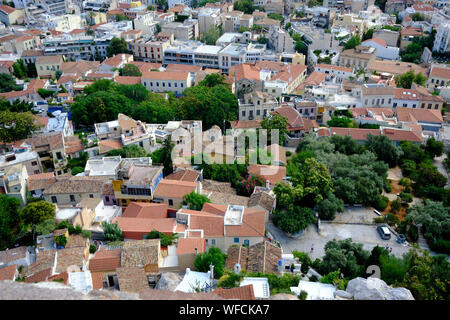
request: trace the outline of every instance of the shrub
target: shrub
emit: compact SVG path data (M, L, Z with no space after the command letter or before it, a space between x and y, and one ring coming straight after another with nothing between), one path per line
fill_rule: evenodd
M410 186L411 182L409 178L404 177L400 179L399 184L406 187L409 186Z
M413 197L411 193L401 192L400 194L400 198L404 201L408 203L411 203L413 201Z
M302 290L299 295L299 299L301 300L305 300L307 299L307 295L308 295L306 291Z
M397 225L400 224L400 220L399 219L395 214L391 213L387 214L386 213L385 219L388 225L391 226Z
M429 242L430 246L430 248L434 251L441 253L450 254L450 241L440 238L438 240L432 241Z
M310 258L307 253L303 252L300 252L296 250L293 250L292 253L294 257L294 258L298 258L300 263L301 263L301 272L305 274L308 272L310 265L311 267L312 262Z
M293 154L292 153L291 151L286 151L286 156L289 157Z
M401 200L398 196L397 199L391 202L391 208L393 212L397 212L401 210Z
M91 236L91 231L87 230L83 230L82 229L81 234L84 238L90 238Z
M67 220L63 220L65 221L62 221L58 224L56 228L59 229L69 228L69 225Z
M318 280L317 276L316 275L312 275L309 279L309 281L313 282L317 282Z
M219 279L218 283L218 287L223 288L233 288L238 286L241 279L241 275L237 274L230 270L227 270L223 276Z
M68 225L68 229L69 235L76 233L75 232L75 227L71 225L69 227Z
M392 190L392 188L390 184L390 180L389 179L385 179L384 183L384 187L383 185L385 191L388 193L390 193Z
M65 246L67 243L67 237L66 239L65 235L60 235L56 237L55 240L56 245L59 246L65 247Z
M93 254L97 251L97 249L95 245L90 245L89 250L90 253Z
M386 208L388 204L389 200L386 196L380 196L377 201L374 205L375 209L379 211L384 211Z

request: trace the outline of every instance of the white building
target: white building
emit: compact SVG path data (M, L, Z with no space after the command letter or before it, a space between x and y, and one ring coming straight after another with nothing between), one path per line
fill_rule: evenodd
M291 287L290 290L298 296L302 290L303 291L307 292L306 300L334 300L334 294L336 290L336 287L330 284L326 284L318 282L314 282L301 280L300 279L298 287Z
M446 52L450 51L450 23L446 23L439 25L435 38L435 41L433 47L433 51L442 52Z
M165 71L161 72L157 71L152 71L148 72L143 72L141 79L141 84L146 87L146 89L152 92L172 92L179 96L184 90L192 85L192 78L190 72L185 72Z
M378 38L373 38L362 42L361 45L362 46L368 47L372 47L377 49L376 53L376 57L380 59L394 60L398 60L399 58L399 53L400 49L397 47L393 47L387 46L387 42L382 39Z
M246 62L247 52L247 44L241 44L231 43L222 50L219 54L219 67L222 72L228 74L229 68L235 65L240 64Z
M201 8L199 12L198 13L198 30L200 34L201 34L209 30L209 29L220 25L221 23L220 9L218 8Z

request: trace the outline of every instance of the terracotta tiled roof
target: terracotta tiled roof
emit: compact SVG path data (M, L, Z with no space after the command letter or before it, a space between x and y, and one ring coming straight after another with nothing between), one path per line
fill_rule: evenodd
M251 285L247 285L239 287L229 289L219 288L212 292L226 299L249 300L255 300L254 290L253 289L253 285L249 284Z
M248 258L248 253L249 249L248 248L243 246L236 245L228 248L227 253L226 265L229 269L233 270L233 269L236 264L240 264L241 268L247 270Z
M84 150L84 146L78 136L69 136L64 138L65 142L65 150L66 154L73 154L77 152L80 152Z
M52 273L52 268L47 268L33 273L25 279L26 284L27 283L30 283L43 282L48 280L48 277L50 277Z
M231 127L234 129L241 129L256 128L260 128L261 126L261 121L263 120L240 120L242 121L237 120L232 122L231 123Z
M21 259L26 257L26 253L27 249L25 246L15 248L1 251L0 252L0 262L7 264L13 261Z
M248 259L248 265L247 270L254 272L273 273L278 273L278 261L281 260L282 254L282 250L278 247L271 243L266 241L264 241L251 246L250 246L249 250Z
M256 192L251 195L249 200L248 203L248 207L260 206L261 207L270 212L272 211L276 200L276 197L271 195L266 192Z
M93 290L99 290L103 288L103 273L101 272L91 272L92 283L93 285Z
M143 268L147 265L158 265L160 257L160 239L147 239L143 240L129 241L124 242L121 253L121 267L136 267Z
M430 73L430 77L433 77L446 79L450 79L450 68L447 68L433 67Z
M116 82L120 84L132 85L133 84L141 84L141 77L139 76L116 76L114 80Z
M13 281L17 270L18 265L17 264L13 264L2 268L0 268L0 281L3 280L8 280Z
M170 233L174 232L176 224L176 218L162 218L158 219L140 218L135 218L119 217L114 220L119 224L119 226L123 232L140 232L147 233L153 230L157 230L166 233Z
M244 63L246 64L242 64L236 65L230 68L230 75L234 75L237 82L238 81L244 79L246 79L256 81L260 81L260 77L259 70L258 68L250 64Z
M129 267L122 267L116 269L119 283L120 291L133 292L139 293L141 291L149 288L148 281L145 272L143 268Z
M51 271L54 265L56 250L45 250L43 251L39 251L35 262L27 267L23 268L22 272L21 273L21 277L29 277L34 275L44 270L50 269L48 272L43 274L47 274L47 277L51 275ZM41 280L44 281L46 280Z
M332 127L331 129L331 133L332 135L336 134L340 136L344 136L348 135L352 137L353 139L358 140L367 140L367 136L370 134L378 136L378 135L382 135L379 129L370 129L348 128L344 128Z
M139 61L132 61L128 64L132 64L138 67L141 72L141 73L151 71L149 70L156 69L160 69L162 66L162 64L156 63L151 63Z
M198 211L182 209L182 213L188 213L190 216L190 222L189 229L202 229L204 232L204 238L217 237L223 237L224 235L223 218L215 214L209 213L202 211Z
M104 181L95 179L63 179L57 181L44 191L44 195L62 194L71 193L102 193Z
M397 107L396 109L398 121L408 122L415 121L433 122L438 123L443 123L443 119L441 111L433 109L421 109L415 108L417 109L409 108Z
M284 177L286 177L286 167L282 166L263 165L251 164L249 166L248 173L251 175L257 175L262 177L267 180L269 180L271 184L275 184L279 182L282 182Z
M198 179L199 175L198 171L187 169L184 170L181 170L173 173L167 176L166 179L168 180L187 181L194 182Z
M386 41L380 38L373 38L362 42L363 43L375 42L376 43L383 47L386 47L387 45Z
M21 57L27 57L42 56L44 54L43 51L44 50L23 50L22 53Z
M307 77L304 83L305 86L315 86L319 85L326 79L327 75L327 74L320 72L313 71L308 77Z
M420 100L421 96L417 90L412 89L394 88L394 97L395 99L404 100L416 100L416 101Z
M73 75L63 75L58 79L57 84L65 84L69 82L70 80L73 84L74 83L78 80L79 76Z
M4 13L10 14L14 12L15 10L14 8L7 5L0 5L0 10L6 12Z
M420 143L424 140L423 139L420 133L415 130L397 130L389 128L383 128L382 130L383 134L387 136L393 141L403 141L403 140L412 142L416 142Z
M114 191L113 188L112 183L105 183L103 187L102 195L114 195Z
M402 74L412 70L416 73L421 73L425 76L428 72L428 68L409 62L392 61L384 60L382 61L378 60L374 60L369 63L368 68L371 72L374 70L380 73L387 73L395 75Z
M98 272L109 271L115 270L115 269L120 267L121 263L121 249L108 250L104 248L102 248L96 252L95 256L89 260L89 270L94 273Z
M60 66L63 62L63 59L61 55L53 55L49 56L40 56L36 58L36 65L39 64L60 64Z
M42 135L24 140L34 148L38 148L43 146L47 146L51 149L49 150L63 149L64 147L63 137L62 132L58 132L60 133L55 133L43 135Z
M376 115L380 115L383 114L387 117L392 117L394 116L394 112L393 108L385 108L379 107L381 108L353 108L350 110L355 117L366 116L367 116L370 112Z
M166 71L170 71L189 72L197 72L202 70L202 67L197 65L178 64L170 63L165 67Z
M205 239L201 238L180 238L179 240L178 238L177 249L177 255L183 254L196 253L204 253L206 249L206 244Z
M27 187L29 191L40 190L44 190L52 185L56 182L56 177L54 176L54 172L50 172L48 173L44 173L40 174L30 175L27 180Z
M105 139L107 140L103 140L99 141L99 154L103 154L111 150L120 149L122 149L123 145L120 139Z
M132 55L128 54L116 54L115 56L108 58L102 62L102 64L111 65L109 66L117 67L124 61L128 60Z
M125 211L122 216L128 218L139 218L158 219L167 218L168 205L166 204L150 203L138 202L131 202L127 207Z
M67 271L68 268L74 266L81 268L83 264L85 251L86 247L76 247L72 248L61 249L57 251L57 263L55 271L57 273L61 273Z
M68 248L81 247L86 248L89 244L89 239L84 237L80 234L73 234L71 235L70 235L67 243L65 247Z
M66 272L61 272L63 273L56 274L49 277L48 277L47 281L63 280L63 283L67 285L68 283L68 273Z
M190 193L196 190L197 184L198 183L187 181L169 180L165 179L159 182L154 194L154 197L162 197L181 198L185 195Z

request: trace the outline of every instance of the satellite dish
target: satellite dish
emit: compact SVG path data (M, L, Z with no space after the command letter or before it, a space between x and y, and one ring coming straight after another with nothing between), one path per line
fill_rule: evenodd
M238 263L236 263L233 269L233 270L235 274L239 274L241 270L241 265Z

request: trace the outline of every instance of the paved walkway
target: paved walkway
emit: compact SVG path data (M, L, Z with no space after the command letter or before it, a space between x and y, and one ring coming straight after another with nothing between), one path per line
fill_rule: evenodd
M447 157L445 153L443 155L434 159L434 165L437 167L438 171L446 177L447 177L447 183L445 187L449 187L450 185L449 181L449 177L447 169L445 167L444 162Z

